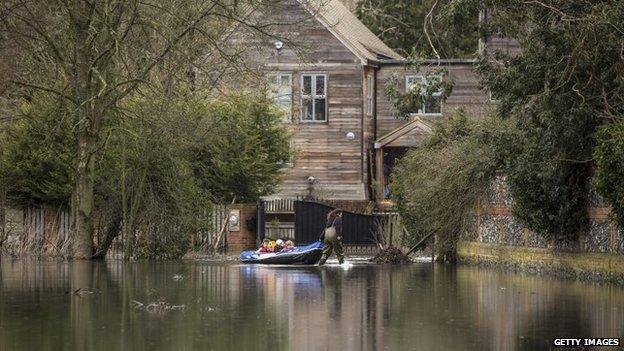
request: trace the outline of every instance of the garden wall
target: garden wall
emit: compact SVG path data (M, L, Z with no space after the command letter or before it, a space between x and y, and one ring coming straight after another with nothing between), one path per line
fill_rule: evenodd
M460 260L493 263L521 269L526 268L538 271L550 270L575 276L597 276L624 281L624 233L609 218L610 210L601 197L594 192L590 196L590 204L587 215L589 220L588 228L579 234L578 240L574 241L555 240L531 231L512 215L512 199L504 176L499 176L494 181L487 196L481 203L475 217L475 226L463 236L458 245L458 253Z

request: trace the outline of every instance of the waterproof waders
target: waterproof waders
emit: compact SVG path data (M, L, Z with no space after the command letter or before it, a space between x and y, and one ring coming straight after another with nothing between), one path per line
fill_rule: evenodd
M324 239L323 241L325 245L322 256L319 262L319 265L323 265L334 250L338 258L340 264L344 263L344 249L341 241L341 237L337 233L335 226L331 226L326 228L324 234Z

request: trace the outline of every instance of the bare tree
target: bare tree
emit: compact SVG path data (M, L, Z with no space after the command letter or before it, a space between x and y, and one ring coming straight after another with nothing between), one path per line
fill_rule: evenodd
M260 16L253 16L254 8L271 5L272 1L186 0L159 1L149 0L5 0L0 3L0 37L6 44L0 46L0 57L6 57L8 48L13 50L12 57L18 63L6 79L24 98L39 93L53 94L69 103L73 118L73 134L75 138L74 165L75 176L71 199L74 258L87 259L93 256L94 171L97 153L106 141L107 126L116 116L121 102L129 96L156 83L165 86L171 82L184 81L193 85L195 75L199 72L213 85L230 69L239 71L249 69L245 65L245 53L233 47L226 39L233 28L243 26L262 37L267 37L276 23L262 23Z

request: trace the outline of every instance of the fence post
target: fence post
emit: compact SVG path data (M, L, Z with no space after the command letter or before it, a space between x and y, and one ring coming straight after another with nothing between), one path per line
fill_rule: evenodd
M388 214L386 218L387 223L388 223L390 235L389 242L389 246L395 246L394 239L393 241L394 227L394 216L393 216L390 214Z

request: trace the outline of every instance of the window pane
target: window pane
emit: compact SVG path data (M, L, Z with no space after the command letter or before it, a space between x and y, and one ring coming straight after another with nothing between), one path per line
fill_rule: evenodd
M281 79L282 83L288 83L290 86L291 75L289 74L281 74Z
M283 116L282 121L286 123L290 123L292 118L292 102L290 98L286 99L278 99L278 105L283 112Z
M282 75L280 80L280 84L278 90L277 103L286 110L290 111L292 103L292 94L291 75Z
M323 99L316 99L315 102L315 120L319 120L324 121L326 118L325 114L326 110L326 99L322 98Z
M310 99L303 99L302 102L302 120L312 120L313 118L313 107L312 100Z
M286 107L290 107L291 105L291 100L290 96L284 95L286 96L280 96L277 100L278 105L281 106Z
M278 90L280 95L290 95L291 93L291 76L289 75L282 75L280 79L280 85L279 83Z
M276 82L277 76L275 75L268 75L267 77L268 83L267 88L267 94L269 98L274 99L276 98Z
M316 95L321 95L321 96L325 95L325 76L321 75L317 75L316 78Z
M408 91L414 89L419 89L423 90L424 82L422 77L420 76L407 76L406 79L406 91Z
M424 113L441 113L441 97L439 96L431 96L429 97L425 97L425 100Z
M312 91L312 77L309 75L304 75L303 78L303 82L302 91L303 95L311 95Z
M415 77L408 76L406 79L406 91L408 91L414 88L414 81Z

